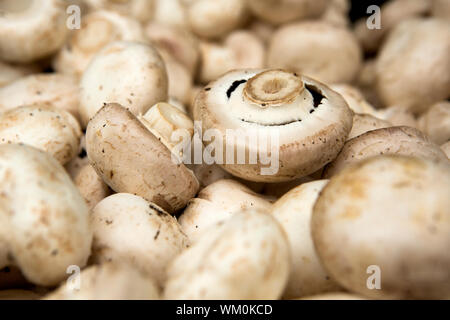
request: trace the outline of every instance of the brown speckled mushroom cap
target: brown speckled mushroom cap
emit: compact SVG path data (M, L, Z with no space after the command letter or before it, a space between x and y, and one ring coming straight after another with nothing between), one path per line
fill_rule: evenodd
M184 207L188 201L196 194L199 184L193 173L182 164L177 164L172 158L171 151L154 135L128 110L117 104L106 104L89 123L86 134L86 144L88 156L92 165L103 179L114 191L135 194L155 203L171 213Z
M402 126L376 129L367 132L352 139L348 140L335 160L326 167L323 173L324 177L329 178L346 167L367 158L379 155L398 155L411 156L436 160L446 160L446 156L438 145L434 144L427 136L415 128Z
M267 137L270 145L272 137L279 136L279 170L275 174L261 175L261 168L268 167L259 161L252 165L247 160L245 164L224 164L224 169L234 175L251 181L264 182L278 182L290 180L310 174L334 159L342 147L352 126L352 113L341 96L323 84L307 77L281 70L265 70L253 69L232 71L206 86L197 97L194 109L194 119L202 122L203 130L214 128L218 131L224 140L224 160L226 159L227 139L227 129L242 130L245 135L256 134ZM238 141L235 145L236 154L244 148L247 155L260 151L260 145L256 144L249 146ZM263 143L263 151L271 151Z

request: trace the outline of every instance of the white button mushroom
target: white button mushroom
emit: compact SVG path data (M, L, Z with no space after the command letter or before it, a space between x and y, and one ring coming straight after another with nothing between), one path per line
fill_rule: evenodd
M172 213L184 207L189 200L196 194L199 186L194 174L175 158L169 148L153 134L129 111L117 104L109 104L102 108L89 123L86 134L86 141L87 153L92 165L107 184L117 192L123 192L136 194L148 200L157 204Z
M75 78L65 75L54 73L52 74L37 74L24 77L19 79L0 89L0 112L17 107L22 106L41 105L46 104L53 107L70 112L74 116L79 120L79 114L78 110L79 102L79 91L78 84Z
M232 69L257 68L262 68L265 66L266 52L263 42L257 36L251 32L240 30L229 34L222 43L204 42L200 43L201 60L198 77L201 83L207 83L216 79Z
M189 201L188 205L179 219L182 229L192 243L194 243L207 231L216 223L229 219L230 217L239 212L253 209L268 213L272 205L268 198L254 192L237 181L229 180L220 180L202 189L199 193L197 197Z
M110 193L110 189L89 163L87 163L78 170L78 171L72 178L74 182L81 194L85 200L89 210L93 209L100 201L107 197Z
M282 0L278 1L268 0L248 0L248 5L253 14L262 19L274 24L279 24L302 19L318 17L326 10L327 0Z
M301 73L305 75L326 83L344 83L351 82L356 76L361 67L362 55L361 50L357 41L353 34L348 29L337 27L322 21L313 21L290 24L283 26L276 31L272 38L268 52L268 66L271 68L281 68Z
M365 98L361 91L355 87L347 84L331 84L330 88L340 94L344 99L347 103L349 107L353 112L363 114L368 114L376 117L378 116L378 112Z
M401 22L392 30L381 49L376 62L376 88L379 95L385 105L401 105L407 107L415 113L421 113L433 103L446 99L450 91L450 56L449 52L450 44L450 22L442 19L427 18L429 19L414 19Z
M247 180L261 182L279 182L291 180L313 173L335 158L342 147L352 126L352 113L341 96L322 84L307 77L280 70L240 70L230 72L205 87L197 97L194 112L194 119L202 122L203 131L214 128L216 137L223 140L223 168L232 174ZM270 172L262 174L261 168L269 169L269 165L258 162L251 164L249 155L265 152L272 152L267 143L268 142L274 146L279 143L277 158L272 161ZM227 149L236 150L235 154L246 154L246 160L243 164L227 161ZM258 135L262 138L258 143L245 143L242 138ZM232 129L241 138L234 141L228 136ZM264 141L263 137L270 141Z
M47 56L53 53L63 45L69 30L66 26L66 20L67 18L65 1L59 0L48 0L44 1L34 0L1 0L0 5L0 59L11 62L19 62L24 63L34 61Z
M331 292L339 289L339 286L327 275L320 262L314 247L310 232L310 223L313 207L319 194L323 188L328 182L328 180L319 180L307 183L299 186L290 191L277 201L271 208L271 212L283 228L288 237L291 252L292 262L291 270L289 279L283 295L284 299L296 298L326 292Z
M46 300L159 300L159 289L152 279L147 275L124 263L106 263L104 264L91 266L82 271L73 281L80 280L80 287L75 289L71 283L66 283L43 298Z
M450 102L446 101L441 102L437 103L430 107L427 112L420 116L418 120L418 128L422 131L429 136L432 141L440 145L450 140Z
M80 113L84 127L88 122L105 103L118 103L126 107L136 115L145 113L151 106L158 102L165 101L168 96L168 81L165 66L158 52L151 46L135 42L118 41L110 44L103 48L93 59L84 73L80 83Z
M157 23L164 24L170 26L179 27L185 29L189 29L188 25L186 9L182 2L184 0L155 0L155 4L154 13L152 21Z
M75 75L78 79L82 75L89 63L98 51L108 44L114 41L130 41L145 42L146 40L143 28L138 22L126 16L110 11L100 10L88 14L82 18L81 28L72 33L68 40L55 57L53 64L55 70L61 73Z
M354 138L366 132L378 129L391 127L392 125L391 123L385 120L376 117L369 114L363 114L355 113L353 117L353 124L352 129L347 139L349 140Z
M352 139L348 140L335 160L325 167L323 177L328 178L334 175L346 167L359 162L364 159L378 155L398 155L419 157L434 160L446 160L446 156L439 147L439 146L430 141L430 139L418 130L410 127L403 127L388 127L369 131Z
M63 165L68 162L77 155L79 148L80 140L82 133L79 125L76 119L68 112L51 107L37 104L37 105L14 108L0 114L0 144L10 143L23 143L45 151L52 155Z
M400 105L389 106L389 107L385 109L378 110L378 115L380 118L390 122L393 126L407 126L415 128L419 128L418 127L417 121L414 115L407 107Z
M66 269L71 265L84 266L90 253L92 237L92 231L89 222L88 210L83 199L62 166L53 158L46 153L28 146L12 144L0 146L0 166L2 205L0 212L0 269L6 266L18 266L29 281L35 284L47 286L55 285L67 277Z
M444 299L450 296L450 230L450 166L448 160L436 161L400 156L380 156L368 159L355 166L350 167L333 177L321 193L314 207L312 218L312 234L316 250L325 268L338 283L348 290L368 297L386 299L396 298L429 299Z
M119 262L125 261L133 265L153 278L159 285L163 285L166 275L166 267L170 261L188 246L188 239L181 229L176 219L154 204L147 201L140 197L129 194L119 193L108 197L98 203L91 213L91 219L94 231L94 236L91 260L95 263L102 263L110 261Z
M255 211L239 212L225 222L216 225L207 232L192 246L179 255L170 265L168 269L168 278L165 289L164 295L166 299L210 299L214 300L245 299L276 299L280 297L285 286L289 273L290 262L289 247L286 237L282 229L273 217L266 213Z

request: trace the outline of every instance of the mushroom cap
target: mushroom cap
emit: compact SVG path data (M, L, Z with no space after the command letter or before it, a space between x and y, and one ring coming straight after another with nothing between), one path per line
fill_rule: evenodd
M352 129L347 139L349 140L354 138L366 132L378 129L391 127L392 125L391 123L385 120L381 119L369 114L359 113L355 113L353 117L353 124Z
M268 50L268 66L271 68L281 68L300 73L326 83L342 83L351 82L356 76L361 67L362 61L362 54L358 43L354 35L346 28L340 28L323 21L309 21L285 25L279 28L274 34Z
M153 16L155 8L155 0L83 0L87 5L89 9L94 10L105 9L123 14L132 17L132 18L144 23L149 21Z
M352 113L341 96L321 83L304 76L280 70L238 70L230 72L207 86L198 94L194 109L194 119L202 122L203 131L214 128L216 136L223 138L223 168L230 173L247 180L259 182L282 182L305 176L317 170L335 158L342 147L352 126ZM270 151L278 167L276 172L270 171L262 176L262 169L269 167L258 160L255 165L250 162L250 155ZM242 152L246 154L245 164L229 163L226 155L227 149L236 150L235 156ZM254 137L258 137L258 143L246 143ZM237 135L239 139L234 143L230 134ZM269 150L267 141L271 145Z
M410 127L402 126L397 127L391 127L372 130L347 141L339 154L335 160L325 167L323 177L328 178L334 175L346 167L359 162L364 159L378 155L396 155L411 156L436 160L446 160L446 156L439 147L439 146L430 141L430 139L418 130Z
M171 260L187 247L188 239L181 229L176 219L155 204L151 203L140 197L130 194L120 193L109 196L98 203L91 213L91 221L94 232L94 237L91 260L95 263L103 263L108 261L119 262L125 261L134 265L140 270L148 274L160 285L164 284L166 267Z
M146 42L146 39L143 27L136 21L128 17L113 11L100 10L89 13L81 19L81 28L72 34L68 40L58 53L53 62L54 69L62 73L76 75L79 79L94 56L98 52L105 46L114 41L129 41Z
M227 220L236 213L248 210L259 210L268 213L272 205L268 198L254 192L250 189L237 181L224 179L214 183L201 190L196 198L190 200L188 205L179 219L179 222L183 231L188 237L191 243L195 243L202 235L218 222Z
M414 115L407 107L400 105L393 105L395 106L390 106L386 109L378 110L378 114L380 118L390 122L393 126L407 126L415 128L418 128L418 124L416 119Z
M348 105L351 110L356 113L365 114L369 114L376 117L378 116L378 112L365 98L361 91L355 87L347 84L333 84L328 86L333 90L341 95L344 99Z
M346 169L334 176L322 191L314 207L312 218L312 234L316 250L326 270L344 288L367 297L386 299L394 298L431 299L446 298L450 296L450 253L448 249L450 245L450 167L448 160L438 161L402 156L378 156L366 160ZM371 266L379 267L381 289L371 290L366 286L374 272L367 268Z
M276 299L280 297L288 279L290 262L289 248L286 237L282 229L273 217L265 212L253 211L238 212L225 222L217 224L207 232L194 244L178 256L170 265L164 295L166 299L244 300Z
M426 18L428 19L413 19L400 22L390 33L382 47L376 62L376 89L381 99L385 105L402 105L409 108L413 113L420 113L433 103L446 99L450 91L450 53L450 22L442 19Z
M289 241L292 260L291 270L289 279L283 295L284 299L296 298L326 292L338 290L339 286L328 276L322 266L316 253L310 232L310 223L313 207L319 194L328 182L328 180L319 180L305 183L293 189L275 202L271 209L271 213L277 220L283 228L287 235Z
M111 43L102 49L93 59L82 76L80 84L80 113L84 126L105 103L119 103L136 115L145 113L151 106L158 102L165 101L168 97L168 80L165 65L157 50L150 46L145 44L134 42L119 41Z
M45 57L53 53L62 46L69 32L66 23L67 16L65 11L66 7L65 1L59 0L49 0L45 1L31 0L12 0L4 1L0 4L0 10L2 14L0 21L0 59L6 61L24 63L31 62Z
M87 163L79 169L79 170L73 178L73 180L78 189L85 200L89 210L93 209L99 202L105 198L110 195L110 189L89 163Z
M226 34L240 26L245 22L247 11L246 0L217 0L213 1L207 0L188 0L183 2L185 2L186 14L189 25L192 31L199 36L205 38L217 38Z
M428 135L433 142L440 145L450 140L450 101L443 101L435 104L430 107L424 114L419 117L418 122L418 128L423 132Z
M197 192L199 185L193 173L182 164L175 162L170 150L160 141L129 111L117 104L106 104L89 123L86 133L86 144L88 156L92 165L107 184L115 191L135 194L157 204L171 213L183 208L186 204Z
M81 272L78 276L80 280L80 288L75 288L71 286L72 282L67 282L57 289L44 297L44 300L159 300L159 289L152 279L148 275L144 274L127 264L123 263L106 263L101 265L94 265L87 268Z
M0 254L0 269L8 265L18 266L29 281L35 284L47 286L55 285L67 277L66 270L71 264L83 267L86 263L91 250L92 232L89 222L89 213L85 202L60 163L43 151L25 145L11 144L9 145L0 145L0 174L2 181L0 188L0 193L4 195L1 201L2 207L0 214L0 249L3 246L7 253L5 257Z
M248 0L247 2L250 10L253 14L262 19L273 24L279 24L307 18L314 18L320 16L325 11L327 4L327 0L281 0L277 1L269 0Z
M0 114L0 144L10 143L23 143L45 151L49 153L63 165L68 162L77 155L79 148L80 140L82 133L79 125L76 119L69 113L65 111L44 105L37 104L32 106L26 106L14 108Z
M78 83L74 77L55 73L49 74L36 74L27 76L19 79L0 89L0 112L20 106L31 105L39 105L46 104L53 107L70 112L75 117L79 120L79 114L78 110L79 102L79 92Z
M187 15L185 7L182 0L155 0L155 7L152 22L163 24L171 26L178 27L185 29L189 28L187 19Z

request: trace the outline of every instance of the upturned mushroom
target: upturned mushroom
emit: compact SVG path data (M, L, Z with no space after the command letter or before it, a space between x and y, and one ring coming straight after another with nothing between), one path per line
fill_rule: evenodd
M197 97L195 105L194 118L201 121L204 133L210 128L215 137L215 144L209 148L214 149L219 143L224 147L215 153L215 160L227 171L236 176L247 180L259 182L279 182L291 180L305 176L316 171L335 158L342 147L352 127L352 112L341 96L322 84L305 76L281 70L239 70L230 72L205 87Z
M10 145L0 145L0 174L2 181L0 192L3 196L1 200L0 221L0 269L6 266L18 266L26 279L37 285L50 286L55 285L67 277L66 269L72 265L82 267L86 264L91 249L92 231L89 221L88 210L84 200L61 165L52 157L43 151L24 145L12 144Z
M18 107L7 111L0 114L0 144L6 144L23 143L45 151L49 153L63 165L68 162L77 155L79 148L81 133L80 127L76 119L69 113L65 111L43 105L38 105Z
M201 57L198 78L200 82L205 84L218 78L227 72L234 69L255 68L262 68L265 66L266 54L266 50L262 41L252 32L242 30L238 30L229 34L222 43L210 42L200 42L200 49Z
M54 291L44 297L44 300L159 300L159 290L152 278L131 266L125 263L106 263L101 265L96 265L88 267L79 274L62 285Z
M271 213L277 220L283 228L287 235L289 241L292 260L292 264L289 279L283 294L283 299L297 298L327 292L332 292L338 290L339 288L335 281L331 279L323 268L315 250L310 231L310 222L314 204L321 191L329 181L327 180L319 180L303 184L293 189L275 202L271 209Z
M87 153L91 163L103 180L115 191L135 194L157 204L171 213L183 208L186 204L196 193L199 186L194 174L182 164L177 156L173 157L170 149L151 132L129 111L117 104L106 104L89 123L86 134L86 141Z
M411 156L436 160L447 160L445 155L438 145L434 144L431 140L416 128L398 126L400 127L391 127L378 129L367 132L352 139L348 140L335 160L325 167L322 177L329 178L342 170L346 167L359 162L364 159L378 155L396 155Z
M32 0L4 0L0 2L0 59L9 62L28 63L48 56L59 49L63 44L70 30L66 26L66 5L64 0L50 0L46 1Z
M268 67L273 68L281 68L300 73L328 84L335 83L347 83L353 81L361 67L362 59L362 54L358 43L354 35L346 28L337 27L323 21L308 21L285 25L279 28L274 34L268 50Z
M222 36L243 25L246 20L247 12L246 0L217 0L213 1L207 0L182 0L185 6L187 20L190 28L197 35L204 38L217 38Z
M382 47L376 61L376 89L379 96L385 105L401 105L406 107L414 113L422 113L434 103L446 99L450 92L450 57L449 53L450 43L450 22L443 19L428 18L426 19L412 19L399 23L390 33Z
M346 169L334 176L322 191L314 207L311 226L314 244L320 259L328 273L341 285L351 292L372 298L389 299L444 299L450 297L450 253L448 249L450 242L450 166L448 160L438 161L402 156L378 156L363 161L356 165Z
M248 0L247 3L252 13L258 17L273 24L280 24L308 18L317 18L325 11L327 4L327 0L283 0L279 1L267 0Z
M81 28L72 33L68 40L58 53L54 59L53 64L56 71L61 73L74 75L78 78L80 78L95 54L108 44L114 41L129 41L146 42L146 39L143 27L136 21L128 17L112 11L100 10L87 14L81 21Z
M86 126L89 121L105 103L119 103L136 115L143 114L153 105L158 102L165 101L168 97L168 82L166 70L164 63L158 52L152 46L135 42L117 41L110 44L103 48L93 59L84 73L80 83L80 104L79 108L83 126Z
M36 74L27 76L19 79L0 89L0 112L26 105L47 105L62 110L68 111L79 120L79 114L78 110L79 102L79 90L77 81L73 77L56 73L51 74Z
M174 259L168 269L168 278L164 293L165 299L204 299L208 300L269 299L276 299L280 297L288 279L290 264L289 246L285 235L281 227L274 218L265 212L254 211L238 212L227 221L217 224L202 236L197 242Z
M420 116L418 120L418 128L423 132L429 136L432 141L439 145L440 145L450 140L450 101L443 101L435 104L428 109L427 112Z
M91 213L91 220L94 232L94 238L92 246L92 255L90 259L93 263L118 262L128 262L154 279L158 285L163 286L166 276L166 269L168 264L188 246L188 239L181 229L176 219L155 204L147 201L141 197L130 194L121 193L110 196L98 203Z
M192 243L197 242L201 235L208 231L214 224L228 219L238 212L249 210L259 210L268 213L272 205L270 197L265 197L254 192L237 181L224 179L216 182L208 186L200 191L197 197L189 201L188 205L179 219L179 222L183 231L188 237Z

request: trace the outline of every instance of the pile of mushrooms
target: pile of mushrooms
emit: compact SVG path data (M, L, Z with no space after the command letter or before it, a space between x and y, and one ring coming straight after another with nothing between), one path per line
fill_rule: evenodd
M388 0L381 8L381 28L369 29L367 17L353 18L350 0L1 0L0 13L0 299L89 300L190 300L286 299L299 300L424 299L450 299L450 2L445 0Z

